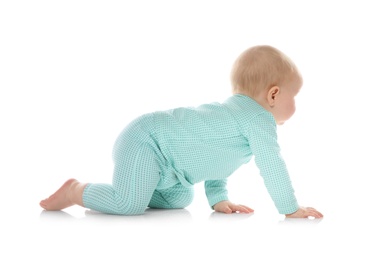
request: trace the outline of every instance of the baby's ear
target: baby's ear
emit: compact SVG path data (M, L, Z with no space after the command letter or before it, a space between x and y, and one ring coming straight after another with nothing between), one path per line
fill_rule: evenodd
M270 88L267 94L267 100L270 106L273 107L275 103L277 97L280 91L280 88L278 86L274 86Z

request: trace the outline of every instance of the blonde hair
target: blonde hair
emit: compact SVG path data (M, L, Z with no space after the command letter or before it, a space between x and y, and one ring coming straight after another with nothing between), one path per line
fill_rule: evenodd
M231 76L232 92L235 94L245 94L255 98L262 90L267 90L274 86L279 85L295 76L299 77L301 80L301 76L296 66L289 57L274 47L266 45L260 45L249 48L245 51L237 58L232 67Z

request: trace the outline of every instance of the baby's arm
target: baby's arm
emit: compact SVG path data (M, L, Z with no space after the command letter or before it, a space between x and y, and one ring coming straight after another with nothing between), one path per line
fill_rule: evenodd
M210 205L216 212L220 212L228 214L236 212L243 213L251 213L255 210L243 205L234 204L228 200L228 194L226 188L227 183L227 179L223 179L221 180L211 180L205 181L205 191Z
M292 213L298 210L299 208L292 184L287 169L285 162L282 157L280 152L281 150L277 141L277 131L275 122L269 113L265 113L258 116L251 121L251 124L247 131L247 136L254 158L256 164L259 169L267 190L280 214L285 214Z
M220 180L209 180L205 181L204 185L205 189L205 193L207 197L210 206L212 207L219 202L228 200L228 193L226 187L227 183L227 179L222 179Z
M301 207L298 205L287 169L286 165L281 155L279 146L277 142L276 124L268 118L268 114L263 114L254 119L251 126L248 130L248 138L254 155L256 164L259 168L267 189L273 200L280 214L284 214L287 218L307 218L309 217L320 218L324 216L312 207Z

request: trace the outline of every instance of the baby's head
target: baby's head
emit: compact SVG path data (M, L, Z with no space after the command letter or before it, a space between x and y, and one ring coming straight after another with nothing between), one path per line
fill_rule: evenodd
M289 104L294 102L294 98L302 85L302 77L297 68L290 58L276 48L266 45L260 45L249 48L238 57L233 66L231 74L232 90L234 94L241 94L249 96L255 100L274 115L278 124L284 123L295 111L295 104ZM284 111L285 106L289 107L292 106L288 111Z
M234 94L242 94L247 95L253 98L257 97L263 90L267 92L271 87L276 85L281 86L282 83L294 79L294 77L302 78L297 68L290 58L276 48L266 45L260 45L249 48L238 57L233 66L231 74L232 89Z

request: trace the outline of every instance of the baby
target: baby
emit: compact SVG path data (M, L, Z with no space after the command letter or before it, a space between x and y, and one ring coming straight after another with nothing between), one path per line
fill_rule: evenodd
M148 207L166 209L187 207L193 201L193 188L194 184L204 181L205 192L210 206L217 212L230 213L236 212L245 213L252 213L253 209L243 205L233 203L228 199L226 186L228 177L242 165L249 162L253 156L266 187L279 213L293 218L324 217L314 208L299 206L277 141L276 125L280 125L287 121L295 112L295 98L302 85L302 77L294 63L282 52L270 46L254 46L243 52L234 63L231 75L233 95L221 103L212 103L194 107L184 107L145 114L132 121L121 133L117 139L113 149L114 170L112 184L90 183L82 183L74 179L69 179L50 197L40 202L40 206L46 210L61 210L73 205L77 205L108 214L129 215L143 214Z

